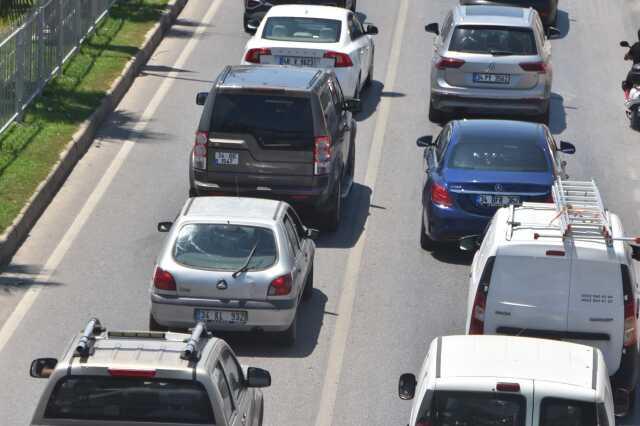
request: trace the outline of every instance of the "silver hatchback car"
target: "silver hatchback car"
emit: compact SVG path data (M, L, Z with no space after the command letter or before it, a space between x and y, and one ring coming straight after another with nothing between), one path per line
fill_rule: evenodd
M282 344L292 345L296 338L296 315L300 301L311 298L313 290L313 266L317 231L305 227L292 207L281 201L236 197L196 197L188 199L175 221L158 223L158 230L170 233L157 259L151 287L151 308L149 326L151 330L181 329L193 326L197 321L204 321L211 331L258 331L277 332Z
M477 6L457 6L445 16L441 29L436 22L426 26L424 30L436 34L431 69L431 90L429 118L432 122L447 122L449 114L456 112L470 113L526 115L546 124L549 120L549 106L552 82L551 47L538 13L533 8L481 5ZM548 34L556 34L557 30L550 27Z

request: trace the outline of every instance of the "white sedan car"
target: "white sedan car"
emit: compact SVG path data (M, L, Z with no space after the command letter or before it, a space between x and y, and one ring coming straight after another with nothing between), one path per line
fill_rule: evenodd
M377 26L367 25L366 30L352 11L338 7L305 5L282 5L272 7L261 22L254 36L247 42L242 64L271 64L328 68L333 68L346 97L358 98L362 89L372 81L374 66L374 43L371 36L378 33Z

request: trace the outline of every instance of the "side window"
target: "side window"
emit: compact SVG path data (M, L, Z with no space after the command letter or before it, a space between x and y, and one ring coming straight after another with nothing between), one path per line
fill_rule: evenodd
M302 239L306 238L306 234L305 227L297 214L291 207L287 211L287 216L289 216L295 228L299 240L304 240Z
M232 400L230 388L220 363L217 363L214 371L213 378L214 382L221 396L222 400L222 405L224 416L229 420L234 410L234 405Z
M237 401L238 400L243 389L243 378L242 373L237 363L232 354L229 350L224 350L221 355L221 359L226 373L233 398Z
M605 404L601 403L600 403L598 404L597 405L598 425L599 426L609 426L608 418L607 416Z
M442 41L445 42L450 32L452 27L453 17L451 12L449 12L442 24L441 37Z
M443 157L450 140L451 132L451 127L447 126L442 132L442 134L440 135L436 149L438 163L442 161Z
M294 254L298 253L300 249L300 242L296 233L294 226L290 220L289 216L285 215L283 223L284 223L284 227L291 245L293 249Z
M431 411L432 401L435 393L431 390L427 390L421 404L420 408L418 412L418 416L417 418L418 424L427 424L431 419Z
M335 105L331 92L328 88L324 88L321 93L320 96L321 105L325 120L327 125L330 130L334 130L337 125Z
M349 32L352 40L356 40L363 36L364 32L362 27L360 23L355 16L356 15L350 14L348 20L348 22Z

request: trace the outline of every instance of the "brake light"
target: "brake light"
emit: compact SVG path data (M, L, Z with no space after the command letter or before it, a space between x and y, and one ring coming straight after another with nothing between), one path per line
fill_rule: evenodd
M418 421L416 424L416 426L432 426L432 424L429 420L425 420L423 421Z
M636 335L636 305L635 300L632 295L625 296L624 317L624 336L623 347L629 347L635 345L637 340Z
M465 61L460 59L444 57L440 57L442 58L435 64L436 68L442 70L447 68L451 68L455 69L460 67L465 64Z
M546 203L553 203L555 202L552 193L550 193L545 199L543 202Z
M173 277L169 272L165 271L159 267L156 267L153 280L154 286L156 288L162 290L172 291L176 291L176 286L175 281Z
M520 387L519 383L513 383L499 382L501 383L497 383L496 388L497 391L508 392L520 392Z
M109 374L113 377L141 378L153 378L156 374L156 370L141 370L119 369L113 369L109 368L108 370Z
M251 48L253 49L249 49L245 55L245 61L251 63L259 64L260 62L260 57L264 55L270 55L272 54L270 49L268 48Z
M547 72L547 65L543 62L533 62L529 63L521 63L519 64L521 68L525 71L536 72L543 74Z
M314 147L314 174L317 175L328 174L332 155L332 142L330 136L320 136L315 138Z
M292 286L292 279L291 274L287 274L274 279L271 283L268 290L268 296L278 296L287 295L291 292Z
M547 250L545 254L547 255L545 256L556 256L561 257L565 256L565 252L561 250Z
M207 144L209 136L208 132L204 132L198 131L195 138L193 150L193 167L197 169L206 169L207 151Z
M473 335L480 335L484 334L484 324L486 303L486 299L485 286L481 285L477 290L472 309L469 330L468 334Z
M331 59L335 59L335 67L349 67L354 66L350 56L344 53L332 51L327 51L323 56L324 58Z
M434 183L431 187L431 201L435 204L444 207L453 207L453 201L448 191L445 186L437 183Z

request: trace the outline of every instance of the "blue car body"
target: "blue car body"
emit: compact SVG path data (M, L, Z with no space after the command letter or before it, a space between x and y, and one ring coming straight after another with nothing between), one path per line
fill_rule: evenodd
M540 202L551 201L551 188L556 176L563 173L562 165L557 156L558 148L547 127L541 124L504 120L456 120L446 125L433 145L426 148L424 153L426 174L423 189L423 236L433 241L454 240L466 235L481 234L497 209L512 202L536 201ZM513 148L525 147L537 154L537 170L492 170L490 163L501 153L473 152L479 144L495 142ZM476 161L487 159L482 169L451 167L452 154L460 144L466 144L464 149L471 152ZM441 196L436 200L432 199L435 184ZM446 188L446 202L442 204L442 188ZM501 205L493 205L495 200L506 202ZM546 168L541 165L546 162Z

